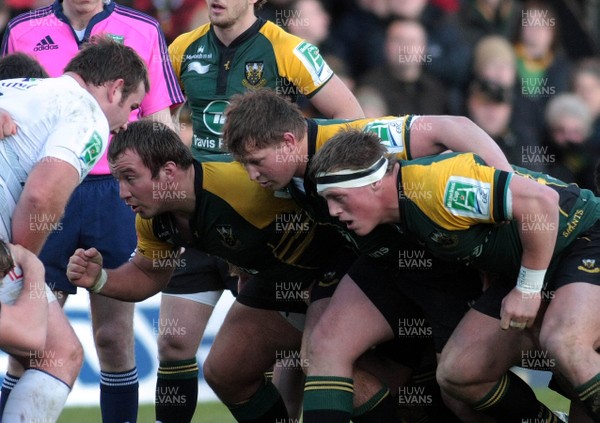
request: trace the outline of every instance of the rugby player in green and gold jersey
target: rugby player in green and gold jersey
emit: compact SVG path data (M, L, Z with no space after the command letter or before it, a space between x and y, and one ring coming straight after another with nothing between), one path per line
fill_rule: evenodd
M539 345L554 362L555 370L565 377L594 421L599 419L600 369L597 353L599 318L593 306L598 302L600 278L595 262L600 250L600 201L592 192L539 173L516 167L512 173L486 166L484 161L472 154L455 154L405 161L391 160L375 135L350 130L337 136L315 155L311 169L316 177L317 190L327 199L330 213L358 234L367 234L379 224L395 222L403 233L413 235L435 255L444 259L467 263L471 266L500 275L499 281L487 290L461 322L444 349L438 370L438 379L447 393L502 422L523 418L518 410L530 409L529 413L549 421L557 421L555 417L538 408L534 396L523 397L522 381L508 370L513 364L521 364L523 349L533 349L532 340L539 330ZM429 193L427 200L423 199L422 193ZM544 298L550 302L540 307Z

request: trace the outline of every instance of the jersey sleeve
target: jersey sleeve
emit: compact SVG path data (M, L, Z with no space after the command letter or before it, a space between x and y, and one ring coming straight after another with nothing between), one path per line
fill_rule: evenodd
M374 119L367 119L363 129L366 132L371 132L377 135L380 139L382 144L386 146L388 153L392 154L399 160L409 160L413 157L410 156L410 127L416 118L412 114L399 117L395 116L390 116Z
M416 160L408 162L402 169L402 191L399 196L414 203L435 223L448 230L464 230L475 224L504 222L512 219L509 185L512 174L485 165L479 157L470 153L441 155L449 157L430 162Z
M260 30L272 43L275 53L277 64L281 77L285 78L292 82L303 94L310 98L332 78L333 72L321 55L318 48L312 44L282 30L273 23L269 22Z
M50 133L47 140L37 158L37 162L49 158L56 158L71 164L77 171L82 181L103 155L108 145L109 128L105 116L98 110L97 114L91 113L86 119L82 119L82 113L63 114L60 120ZM90 103L91 108L95 106Z
M142 112L144 116L150 115L166 108L180 104L184 102L184 97L176 77L167 48L163 33L157 27L148 41L152 44L152 48L149 49L150 55L146 62L148 68L150 83L150 90L144 98L141 104Z
M136 254L139 254L145 258L151 260L162 257L166 257L169 253L173 251L175 247L172 244L162 241L155 236L153 229L153 219L144 219L137 215L136 216L136 226L137 240Z

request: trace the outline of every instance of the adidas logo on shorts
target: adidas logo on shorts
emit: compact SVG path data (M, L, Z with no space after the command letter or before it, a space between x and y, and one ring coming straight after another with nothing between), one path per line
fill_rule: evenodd
M37 43L35 48L33 50L37 52L38 51L51 50L58 49L58 45L54 43L54 42L50 36L48 35L39 42Z

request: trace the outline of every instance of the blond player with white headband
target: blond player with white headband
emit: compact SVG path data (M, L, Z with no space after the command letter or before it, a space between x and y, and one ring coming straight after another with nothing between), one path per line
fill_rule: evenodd
M327 201L330 213L359 235L369 234L378 224L395 222L401 233L416 236L434 255L449 261L459 261L498 275L498 280L488 289L467 314L446 345L439 363L437 377L446 392L477 410L503 421L513 421L511 410L530 400L514 394L514 387L524 383L508 370L514 365L521 365L524 342L539 331L539 344L578 396L571 399L581 401L590 417L600 420L600 358L595 349L599 342L600 315L595 310L600 297L600 269L596 263L600 256L600 200L592 192L539 173L515 167L512 174L489 167L475 154L448 154L408 161L391 161L383 178L370 183L368 173L382 168L382 157L387 152L377 136L363 132L349 131L336 135L312 158L311 171L320 193ZM542 421L557 421L555 417L541 411ZM530 334L524 328L539 327Z

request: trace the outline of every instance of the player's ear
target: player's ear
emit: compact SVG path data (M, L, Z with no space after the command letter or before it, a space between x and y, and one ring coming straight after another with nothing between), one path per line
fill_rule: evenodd
M119 103L122 98L122 92L124 85L124 80L120 78L107 83L108 95L108 99L111 104L115 102Z
M172 161L169 161L162 165L162 170L164 173L167 179L170 180L174 179L176 172L178 168L176 164Z
M378 191L382 189L383 185L383 179L381 179L375 182L371 183L371 189L374 191Z
M285 132L283 135L283 142L287 148L288 147L291 150L297 146L298 141L296 137L293 133L289 132Z

